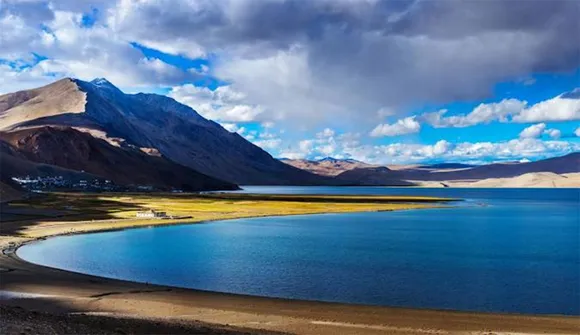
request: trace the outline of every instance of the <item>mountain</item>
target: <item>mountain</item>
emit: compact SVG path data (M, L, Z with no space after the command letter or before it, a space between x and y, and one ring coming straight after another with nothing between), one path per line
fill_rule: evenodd
M67 78L37 89L13 93L0 96L0 131L7 132L35 127L55 126L60 127L72 127L76 130L102 140L115 147L125 149L135 148L145 152L154 154L212 177L238 184L325 184L332 183L331 179L320 177L285 164L273 158L265 151L249 142L236 133L230 133L218 124L202 117L194 110L168 97L154 94L125 94L106 79L97 79L90 82ZM124 153L118 153L124 157L129 157Z
M343 172L357 168L370 167L374 166L369 164L352 159L338 159L330 157L328 157L318 160L292 159L287 159L285 158L279 159L284 163L300 169L308 171L315 174L326 176L335 176Z
M0 181L0 203L15 200L21 198L24 193L23 191L19 189L18 185L11 184Z
M493 188L497 187L510 188L532 187L539 188L551 187L564 188L576 188L580 187L580 173L575 173L557 174L550 172L537 172L533 173L527 173L519 176L508 178L490 178L466 183L461 181L448 183L448 186L457 187L470 187Z
M340 180L369 185L391 185L393 180L402 180L420 184L424 182L447 182L451 181L474 182L486 179L504 179L518 177L527 174L541 174L532 176L537 179L542 176L551 176L550 173L560 175L580 172L580 153L576 152L564 156L531 162L519 163L515 162L507 163L497 163L485 165L459 168L455 166L449 169L441 168L426 168L421 166L404 169L393 170L385 167L358 168L339 174L336 178ZM539 184L538 180L533 183Z
M343 172L336 177L337 180L341 180L345 184L372 186L376 185L385 186L413 186L416 184L402 179L397 172L383 166L378 167L373 167L357 168Z
M161 189L169 189L174 188L186 191L232 189L237 189L236 185L207 176L186 167L177 164L162 157L152 156L133 148L120 148L112 145L104 140L96 138L87 133L79 131L69 127L53 127L45 126L0 133L0 138L7 143L24 158L33 162L61 167L72 170L85 172L109 180L120 185L146 185Z
M56 177L60 177L67 181L69 186L78 183L82 180L96 180L100 179L104 181L101 177L84 172L72 170L53 165L38 163L29 160L20 152L14 147L0 138L0 193L5 194L14 194L11 190L23 191L16 182L12 179L16 177L21 178L42 179Z
M516 163L518 162L506 163L497 163L472 167L467 169L447 171L443 171L426 175L426 179L420 180L457 180L461 179L472 180L478 180L490 178L505 178L516 177L527 173L550 172L557 174L573 173L580 172L580 152L576 152L560 157L551 158L532 162ZM411 172L407 175L410 177L420 176L420 174L414 174Z

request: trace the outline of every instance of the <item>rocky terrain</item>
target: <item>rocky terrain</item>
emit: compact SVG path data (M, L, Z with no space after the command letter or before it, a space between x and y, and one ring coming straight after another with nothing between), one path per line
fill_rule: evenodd
M562 157L527 163L500 163L477 166L455 163L443 163L431 165L378 166L350 159L337 159L329 157L317 161L284 159L280 161L236 133L229 132L215 122L205 119L194 110L168 97L154 94L126 94L105 79L97 79L90 82L67 78L40 88L0 95L0 147L3 157L0 181L5 182L18 175L47 176L57 173L73 178L99 178L111 180L121 185L148 185L158 188L192 190L233 189L235 184L260 185L374 185L405 186L434 184L439 185L481 182L473 185L496 184L482 180L495 179L507 184L507 179L535 173L533 178L522 178L513 185L557 185L561 182L540 182L551 173L558 175L580 172L579 152Z
M0 139L4 141L21 157L32 162L60 167L75 171L80 171L109 180L119 185L145 185L163 189L177 189L185 191L231 189L236 189L236 185L210 177L161 157L149 155L137 149L116 147L101 139L97 139L89 134L67 127L44 126L18 130L10 132L0 133Z
M231 184L323 184L333 183L331 179L318 176L285 164L273 158L265 151L249 142L236 133L230 133L218 124L202 117L194 110L168 97L154 94L125 94L105 79L97 79L91 82L67 78L37 89L7 94L0 96L0 133L29 160L70 169L87 171L108 178L119 172L118 179L124 183L160 182L162 175L172 187L180 184L202 186L213 183L229 190ZM27 137L31 128L40 129L42 136L35 135L33 144ZM82 149L83 158L78 162L72 153ZM43 153L32 150L35 145L43 145ZM228 182L210 182L205 175ZM58 147L61 142L66 145L60 153ZM194 183L194 177L205 179ZM106 167L110 163L121 167ZM188 173L193 177L184 178Z

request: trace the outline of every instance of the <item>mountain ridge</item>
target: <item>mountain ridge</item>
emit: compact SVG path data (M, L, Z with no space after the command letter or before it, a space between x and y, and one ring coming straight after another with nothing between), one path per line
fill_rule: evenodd
M169 97L149 93L125 94L106 79L96 79L90 82L69 78L65 78L40 88L0 96L0 131L9 131L31 127L52 126L63 126L74 127L79 130L100 132L107 138L115 138L125 145L140 148L153 148L166 158L176 163L216 178L239 184L298 184L307 185L330 184L334 181L287 165L273 158L270 154L246 140L238 134L229 132L215 122L204 118L193 109L176 101ZM70 104L70 99L74 100L74 104Z

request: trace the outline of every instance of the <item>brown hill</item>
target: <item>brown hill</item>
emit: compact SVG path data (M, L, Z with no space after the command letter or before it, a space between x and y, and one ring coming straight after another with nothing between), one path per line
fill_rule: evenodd
M0 96L0 129L5 131L37 126L55 125L60 126L73 126L83 130L102 133L125 146L154 149L168 159L214 177L240 184L319 184L332 183L331 179L320 177L285 164L273 158L265 151L249 142L238 134L229 132L216 123L205 119L194 110L167 97L153 94L125 94L107 81L102 79L86 82L74 79L64 79L38 89L13 93Z
M329 157L319 160L293 159L279 159L284 163L309 172L320 175L327 176L336 176L343 172L357 168L372 167L373 165L351 159L337 159Z
M67 127L35 127L26 129L0 133L0 138L12 147L7 149L13 151L12 157L20 161L25 160L64 168L77 171L81 171L110 180L120 185L148 185L163 189L175 188L189 191L227 189L236 189L236 185L215 179L170 161L162 157L150 156L137 149L116 147L101 139L94 138L89 134Z
M0 139L0 181L1 181L7 184L12 184L12 177L22 177L26 176L37 177L62 176L68 179L75 181L83 179L89 179L98 178L97 176L52 165L37 163L30 161L26 157L10 144Z

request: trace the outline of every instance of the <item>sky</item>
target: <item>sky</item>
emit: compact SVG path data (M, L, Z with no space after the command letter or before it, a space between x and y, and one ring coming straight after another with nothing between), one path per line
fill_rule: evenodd
M427 0L130 0L0 0L0 94L38 87L67 76L87 80L104 77L128 93L144 92L164 94L192 107L203 116L218 122L229 131L236 132L276 157L318 159L325 157L350 158L378 164L403 164L449 162L479 163L538 160L580 150L580 0L437 1Z

